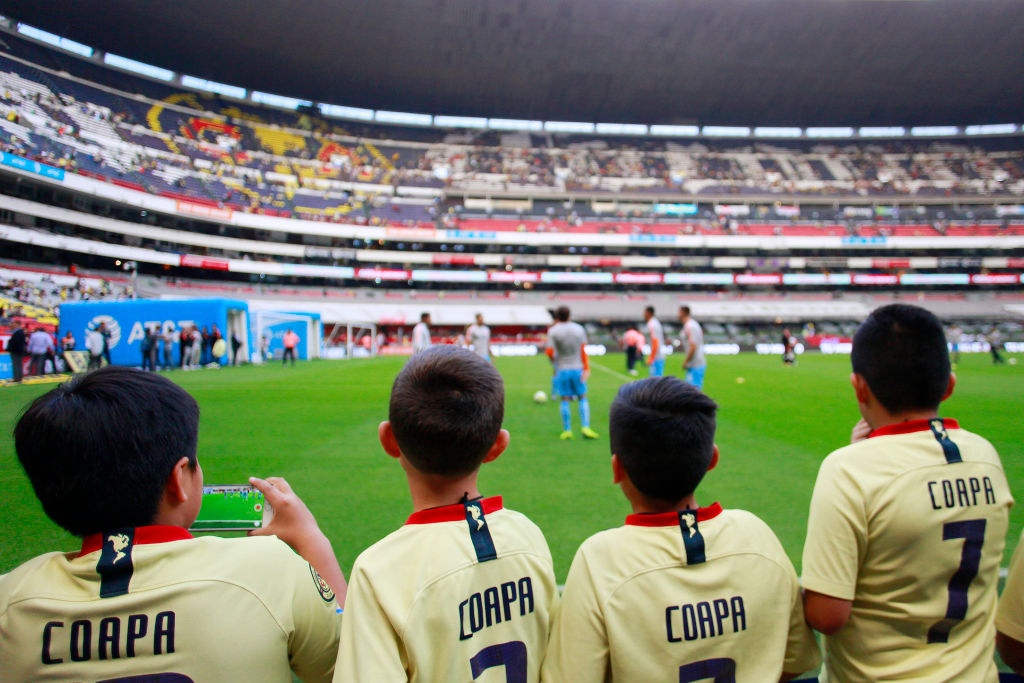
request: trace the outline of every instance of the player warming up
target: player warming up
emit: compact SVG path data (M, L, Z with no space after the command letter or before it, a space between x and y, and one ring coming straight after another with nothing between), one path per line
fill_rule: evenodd
M602 683L606 681L731 681L757 683L789 679L818 665L820 658L813 636L804 621L796 572L775 535L760 519L743 510L724 510L718 503L699 508L695 490L705 474L718 463L718 449L714 444L716 403L676 377L641 379L621 388L611 407L609 429L613 477L634 510L623 526L598 533L583 542L572 563L541 674L552 683Z
M475 323L467 327L466 339L473 352L477 355L489 361L491 360L491 349L490 345L491 331L489 327L484 324L483 314L477 313L475 317Z
M571 422L571 400L578 400L578 406L581 423L581 433L585 439L595 439L599 436L590 426L590 411L586 382L590 375L589 362L585 350L587 338L584 328L577 323L570 321L570 311L568 307L562 306L555 311L555 323L548 331L546 354L551 360L555 373L553 380L553 390L560 398L560 411L563 428L559 438L565 440L572 439Z
M431 336L429 326L431 323L431 317L429 313L423 312L420 317L420 322L414 326L412 337L412 351L413 355L422 352L431 346Z
M813 492L803 562L806 617L811 626L825 634L825 662L822 681L997 681L993 654L997 580L1012 499L998 454L990 443L938 414L939 404L952 394L955 384L941 322L931 313L916 306L896 304L874 310L860 327L853 340L851 382L862 419L854 429L850 445L833 452L822 462Z
M258 538L192 537L187 530L199 515L204 474L196 458L199 409L194 399L177 385L158 375L114 365L76 378L36 399L19 419L14 432L16 452L48 517L82 540L80 552L42 554L0 578L0 679L7 681L143 681L290 681L292 671L305 681L331 681L338 652L340 618L335 593L344 601L345 581L329 543L305 506L282 479L250 480L274 507L275 517Z
M689 306L681 306L679 310L679 321L682 326L680 339L684 352L683 368L685 381L699 389L703 389L707 363L704 351L703 331L701 326L691 315L691 310Z
M353 567L342 630L342 641L335 680L347 683L375 681L448 681L501 680L537 683L557 595L550 551L540 530L523 515L504 508L501 497L482 497L476 476L481 465L494 460L508 447L509 433L502 428L504 397L503 380L493 365L469 351L452 346L435 346L411 358L392 386L388 420L379 426L379 438L386 453L397 459L408 480L414 512L402 527L360 554Z
M646 306L644 313L644 317L651 342L650 351L647 363L650 376L662 376L664 372L666 350L665 349L665 340L663 328L660 322L655 316L655 308L652 306Z

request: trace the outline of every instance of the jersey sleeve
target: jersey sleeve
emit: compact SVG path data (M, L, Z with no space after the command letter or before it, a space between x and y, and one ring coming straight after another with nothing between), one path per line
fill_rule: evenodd
M585 554L581 547L572 563L562 597L554 614L552 633L541 673L541 681L584 683L604 683L609 666L609 647L603 612Z
M369 681L393 682L407 680L407 658L399 635L381 605L367 570L356 561L348 589L334 679L335 683L357 683Z
M860 485L841 467L834 454L824 461L819 471L812 495L806 540L803 553L803 571L802 582L805 589L843 600L854 599L859 567L867 545L867 523L865 506Z
M995 621L996 629L1000 632L1018 641L1024 642L1024 532L1013 555L1005 587L999 602Z
M290 567L294 584L291 609L293 626L289 639L288 650L291 667L297 676L307 683L317 681L330 681L334 672L341 626L338 608L333 592L309 564L296 555Z

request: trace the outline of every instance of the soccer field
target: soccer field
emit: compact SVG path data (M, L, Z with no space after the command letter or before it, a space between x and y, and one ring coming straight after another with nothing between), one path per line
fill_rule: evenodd
M405 480L398 463L383 453L376 440L377 423L386 418L389 388L405 359L383 358L345 361L318 361L285 368L276 365L169 374L198 399L202 410L199 455L207 484L242 484L249 475L286 477L309 506L332 541L347 575L358 552L402 524L411 511ZM848 381L849 357L807 355L794 367L785 367L776 356L742 355L710 358L705 390L720 404L717 439L722 461L698 489L698 502L750 510L770 523L799 569L809 500L818 465L828 452L848 442L850 429L859 417ZM580 439L574 410L575 441L559 441L560 424L557 403L535 404L531 397L537 389L550 390L550 365L545 357L497 359L506 383L506 427L512 434L509 450L481 471L481 491L486 495L503 495L507 506L525 513L543 529L551 547L559 582L564 581L572 557L580 542L596 531L621 524L629 510L618 488L612 485L607 437L607 409L619 385L627 381L622 354L596 358L590 384L594 427L603 437L595 442ZM964 355L958 371L959 384L941 413L989 439L1000 452L1012 488L1019 497L1024 489L1024 420L1023 365L993 367L987 355ZM0 391L0 483L5 497L0 525L0 573L36 555L53 549L76 550L79 543L45 518L14 455L11 429L24 404L53 385L7 387ZM1024 524L1024 512L1020 506L1012 511L1005 566ZM678 370L678 361L669 360L669 370Z

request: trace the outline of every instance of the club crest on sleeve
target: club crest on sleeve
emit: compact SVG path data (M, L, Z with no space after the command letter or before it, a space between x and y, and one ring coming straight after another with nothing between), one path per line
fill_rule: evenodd
M310 572L315 586L322 599L326 602L331 602L335 600L335 594L331 587L328 584L310 564L309 566Z

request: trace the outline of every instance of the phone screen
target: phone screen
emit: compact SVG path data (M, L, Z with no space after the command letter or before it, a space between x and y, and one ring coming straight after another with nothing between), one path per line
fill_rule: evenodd
M204 486L201 508L198 517L191 528L200 531L224 531L247 530L261 527L268 506L261 492L248 485L221 485L217 486Z

